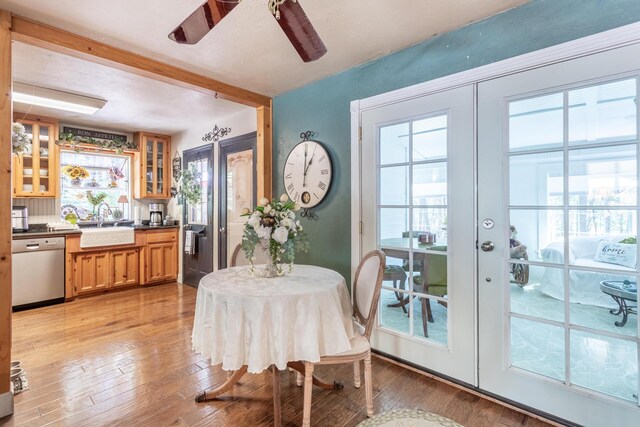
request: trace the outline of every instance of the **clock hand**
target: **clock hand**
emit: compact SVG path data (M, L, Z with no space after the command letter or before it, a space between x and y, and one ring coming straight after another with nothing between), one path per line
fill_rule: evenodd
M304 162L303 181L303 187L306 187L306 175L308 166L307 165L307 156L308 146L305 142L305 154L304 152L305 157Z
M315 155L315 152L317 148L317 144L314 148L314 150L308 164L307 164L305 169L304 171L305 177L307 172L307 171L309 167L312 163L313 159Z

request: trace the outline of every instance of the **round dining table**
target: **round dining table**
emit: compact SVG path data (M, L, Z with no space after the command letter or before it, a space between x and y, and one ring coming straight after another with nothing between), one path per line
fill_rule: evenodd
M303 361L318 362L322 356L338 354L351 349L350 341L357 332L353 320L349 293L344 278L338 273L329 269L306 265L295 265L290 273L285 265L285 275L269 278L259 276L264 266L256 266L253 274L249 265L219 270L205 276L200 282L198 289L192 339L193 350L210 359L212 365L219 365L230 374L226 382L212 391L201 392L195 399L199 402L212 400L222 395L235 385L246 372L259 373L271 368L273 372L274 390L274 420L279 424L280 410L280 388L278 371L289 367L303 373ZM314 383L325 388L343 388L339 383L328 384L314 378Z

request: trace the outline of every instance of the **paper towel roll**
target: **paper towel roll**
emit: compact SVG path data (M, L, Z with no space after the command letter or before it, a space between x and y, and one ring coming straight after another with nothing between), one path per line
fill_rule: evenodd
M139 206L135 206L134 209L134 221L136 221L140 220L140 208Z

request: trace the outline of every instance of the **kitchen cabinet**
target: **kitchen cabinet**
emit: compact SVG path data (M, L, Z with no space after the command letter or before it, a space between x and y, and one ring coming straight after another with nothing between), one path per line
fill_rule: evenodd
M110 288L110 258L108 253L93 253L89 254L79 254L74 257L74 281L76 294L80 294L104 290Z
M80 247L80 234L68 235L66 239L66 291L65 296L67 300L97 292L101 292L141 285L153 285L177 281L178 267L178 227L149 230L135 230L135 242L129 245L85 248Z
M177 242L177 229L166 232L149 232L147 238L145 268L145 273L144 284L150 284L160 282L172 281L177 279L178 265Z
M166 199L170 198L171 177L170 140L170 136L152 134L143 132L138 132L134 134L134 140L139 147L139 151L135 153L135 164L134 197L138 199Z
M138 249L130 249L110 252L111 270L111 284L113 287L117 287L137 285L139 282L139 253Z
M21 198L54 198L59 196L58 184L60 168L59 161L59 147L54 143L58 138L58 124L57 120L31 116L24 118L15 118L16 122L23 124L31 143L25 152L13 155L12 161L13 187L13 196Z

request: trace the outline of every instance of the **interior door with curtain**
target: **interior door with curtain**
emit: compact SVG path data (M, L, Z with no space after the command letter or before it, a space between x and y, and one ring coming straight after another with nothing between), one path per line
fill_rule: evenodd
M198 148L183 151L183 167L194 170L202 185L201 198L198 203L190 203L185 200L183 212L184 216L183 245L186 241L186 231L193 231L193 250L189 253L183 249L183 283L196 287L199 283L201 278L213 271L213 253L215 237L213 223L213 187L212 183L213 171L213 145L209 144Z
M476 383L474 318L475 260L474 161L474 87L466 86L364 111L361 116L362 134L361 161L362 226L361 245L363 254L374 249L381 249L387 254L387 266L385 271L378 315L378 324L372 335L372 345L377 350L472 385Z
M638 320L637 316L638 248L638 97L640 70L640 46L633 45L480 83L478 87L478 164L479 253L479 385L484 390L586 426L640 425L640 410L638 406Z

